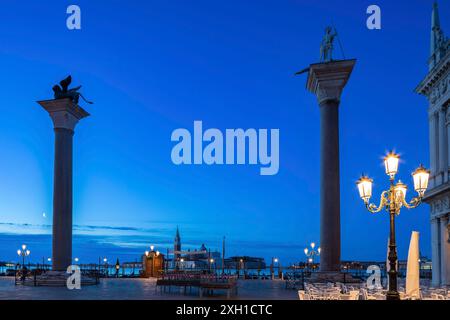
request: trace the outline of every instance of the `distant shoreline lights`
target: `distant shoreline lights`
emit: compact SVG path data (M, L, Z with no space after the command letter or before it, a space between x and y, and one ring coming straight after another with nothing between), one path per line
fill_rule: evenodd
M232 165L236 164L241 165L261 165L260 171L260 175L276 175L279 170L279 129L270 129L270 138L269 135L269 129L226 129L224 135L220 129L212 128L208 129L203 132L203 125L202 121L194 121L193 128L193 138L189 129L181 128L176 129L172 132L171 141L178 143L172 148L171 157L172 162L176 165L184 164L189 165L194 164L199 165L203 164L212 165Z

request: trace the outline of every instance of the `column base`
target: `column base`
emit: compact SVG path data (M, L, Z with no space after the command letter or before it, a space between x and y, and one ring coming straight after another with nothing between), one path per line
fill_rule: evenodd
M360 283L363 281L362 280L354 277L350 274L336 271L335 272L331 271L321 271L317 272L313 272L309 278L309 282L321 283L322 282L332 282L353 283Z

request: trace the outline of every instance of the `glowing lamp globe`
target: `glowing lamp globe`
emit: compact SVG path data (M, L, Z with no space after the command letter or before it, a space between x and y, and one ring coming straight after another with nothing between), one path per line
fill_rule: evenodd
M362 176L357 182L358 189L360 197L365 201L363 202L368 202L372 195L372 186L373 180L366 176Z
M397 196L401 196L404 200L406 197L407 186L399 180L399 182L395 185L394 189Z
M395 152L389 152L384 158L385 170L386 174L390 176L392 178L395 176L398 171L398 166L400 157L399 155L394 153Z
M415 191L421 196L423 196L428 186L428 184L430 172L427 170L421 165L413 172L414 187Z

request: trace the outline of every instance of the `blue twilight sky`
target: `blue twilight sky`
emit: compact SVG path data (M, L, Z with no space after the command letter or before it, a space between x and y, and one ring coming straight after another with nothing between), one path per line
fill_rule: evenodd
M246 254L280 258L283 263L304 260L303 249L310 241L319 241L319 111L314 96L305 90L305 76L294 77L293 73L318 60L320 43L325 26L332 23L336 26L347 58L358 58L357 64L343 95L340 111L342 259L385 260L389 223L385 212L373 216L367 212L357 194L355 181L363 171L375 179L374 193L378 196L387 183L381 158L387 149L394 148L403 155L399 176L411 186L410 172L420 163L429 164L428 147L427 100L412 91L427 73L432 0L367 1L363 0L207 1L115 1L4 1L0 11L0 151L0 260L14 260L16 250L23 241L32 249L32 262L50 255L51 243L53 156L53 133L50 118L35 101L52 97L51 85L71 73L75 84L83 84L83 94L96 103L86 108L92 115L78 125L74 139L74 255L85 261L96 261L98 256L134 260L152 243L162 250L171 245L178 224L184 247L196 248L203 244L220 249L222 236L227 236L227 255ZM174 166L171 161L171 132L178 127L192 129L194 120L202 120L204 128L280 128L280 170L276 176L259 176L259 166ZM421 252L430 256L429 207L425 205L418 209L403 212L397 221L399 258L406 258L411 230L421 231ZM82 9L82 30L72 32L66 28L66 7L77 3ZM372 32L366 28L366 8L373 3L382 8L382 30ZM443 29L449 34L450 2L439 1ZM336 58L342 57L336 45Z

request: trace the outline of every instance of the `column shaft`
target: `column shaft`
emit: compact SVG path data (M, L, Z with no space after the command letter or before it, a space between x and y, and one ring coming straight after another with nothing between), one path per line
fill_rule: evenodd
M448 119L447 117L450 110L449 108L447 108L445 113L446 119L445 123L447 132L447 146L446 144L447 152L447 166L446 164L447 172L447 176L450 166L450 149L449 145L448 140L450 136L450 122L448 121L450 117Z
M320 266L320 271L340 271L340 187L339 164L339 102L336 100L325 100L320 104L321 124L321 148L320 197L320 211L321 215L320 242L321 247Z
M450 285L450 245L448 242L448 235L447 226L449 222L448 215L440 218L440 248L441 252L440 256L441 260L441 269L440 267L441 275L441 286Z
M440 251L439 244L440 240L439 231L440 233L439 224L439 219L436 218L431 220L431 233L432 239L431 243L432 247L432 285L437 288L440 284L440 280L441 276L440 271Z
M439 131L438 129L439 135L439 170L441 178L441 183L445 183L447 180L447 171L448 173L447 158L448 151L447 144L447 136L446 119L445 110L440 108L439 115Z
M437 158L437 141L438 137L436 133L436 115L437 114L433 113L429 116L429 135L430 157L430 169L431 173L430 180L430 186L431 188L435 186L436 184L436 179L435 177L437 174L438 169L437 168L438 163Z
M320 245L321 249L320 264L322 279L328 279L333 281L340 277L340 256L341 252L340 233L340 186L339 163L339 105L342 92L348 81L353 70L356 60L352 59L310 65L307 83L307 87L310 92L314 93L318 100L320 111L321 145L320 150L321 154L320 175L320 215L321 219L320 230Z
M71 264L72 256L72 158L73 130L62 128L55 128L55 147L54 170L53 216L53 241L52 245L53 251L53 270L65 270Z

